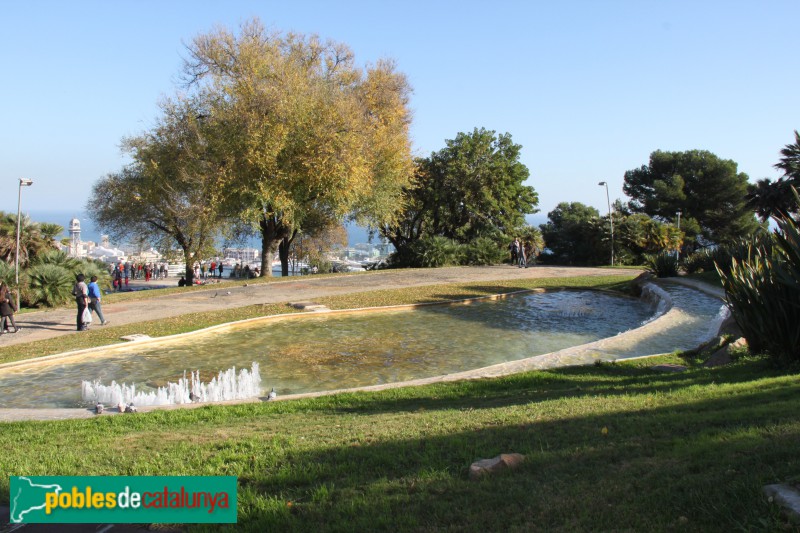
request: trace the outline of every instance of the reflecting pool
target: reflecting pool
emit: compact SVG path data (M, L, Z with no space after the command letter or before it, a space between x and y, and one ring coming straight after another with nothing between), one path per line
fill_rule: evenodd
M81 407L81 381L136 383L138 389L161 386L182 376L186 369L210 376L232 367L249 368L254 361L259 364L264 391L274 387L280 395L382 384L453 373L526 358L596 341L637 327L652 318L656 308L642 301L593 291L569 290L521 295L495 300L486 300L464 305L443 305L355 314L314 314L295 319L268 320L247 323L228 331L211 331L157 345L130 346L104 354L97 353L74 360L61 360L0 371L0 407ZM719 301L709 314L715 315Z

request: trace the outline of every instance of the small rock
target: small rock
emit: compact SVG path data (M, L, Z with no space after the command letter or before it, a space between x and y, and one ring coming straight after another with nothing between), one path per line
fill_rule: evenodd
M475 480L487 475L494 474L503 470L516 468L525 461L525 456L517 453L511 453L509 454L502 454L494 458L478 460L470 466L469 475L470 479Z
M781 506L791 522L796 524L800 524L800 492L790 485L784 484L765 485L762 490L772 504L773 501Z
M741 337L730 343L729 343L712 354L703 364L704 367L713 367L726 365L732 362L731 354L735 351L746 349L748 345L746 339Z

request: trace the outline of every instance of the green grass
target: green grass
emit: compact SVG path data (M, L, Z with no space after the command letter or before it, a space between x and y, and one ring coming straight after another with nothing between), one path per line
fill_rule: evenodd
M694 368L682 374L662 374L646 368L653 360L527 373L501 378L291 401L101 417L77 421L0 424L0 472L0 501L8 502L8 475L235 475L239 477L239 531L281 531L451 530L456 531L667 531L775 531L784 527L783 520L761 495L760 487L799 473L800 383L796 375L780 375L763 361L754 357L720 369ZM467 480L471 462L506 452L524 453L528 459L520 469L476 482Z
M236 475L239 479L239 531L434 531L773 531L790 529L778 511L761 496L761 485L795 479L800 471L800 418L800 381L797 374L781 373L760 358L743 358L729 366L711 369L694 366L680 374L663 374L648 368L658 362L686 362L674 355L653 359L526 373L498 378L299 400L109 416L73 421L0 423L0 505L9 503L9 475ZM434 301L529 288L537 285L584 286L625 291L629 277L494 282L381 291L323 299L331 308ZM475 482L466 475L471 462L510 451L527 455L522 468ZM165 334L215 321L209 314L143 324ZM284 306L245 308L214 315L221 321L289 309ZM217 529L213 526L191 526L196 530Z

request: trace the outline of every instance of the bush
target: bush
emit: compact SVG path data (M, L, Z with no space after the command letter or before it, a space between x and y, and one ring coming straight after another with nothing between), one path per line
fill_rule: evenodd
M683 262L683 266L687 273L698 273L711 271L715 271L717 264L726 264L731 258L724 249L720 248L711 249L705 248L691 254L686 257Z
M463 247L465 264L474 265L489 265L501 263L506 255L506 251L498 246L497 241L487 237L480 237Z
M679 264L678 260L673 252L663 251L655 255L645 255L646 266L649 272L651 272L660 278L677 276L679 272Z
M766 353L782 366L800 362L800 261L800 229L797 222L786 215L777 220L779 227L766 242L764 238L754 239L748 248L746 258L732 258L729 274L718 268L732 314L743 333L751 350L756 353ZM800 207L800 199L795 190L795 199Z
M412 251L414 258L415 266L426 267L437 267L462 264L464 253L463 247L454 241L440 236L433 236L435 237L426 238L419 240L412 245Z
M28 287L24 294L28 304L42 304L49 307L59 306L67 302L72 296L71 292L75 282L73 274L64 267L53 264L38 264L27 269Z

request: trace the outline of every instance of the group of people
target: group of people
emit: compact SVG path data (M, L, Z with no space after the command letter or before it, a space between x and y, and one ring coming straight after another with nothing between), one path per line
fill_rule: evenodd
M536 258L536 250L532 243L523 241L517 237L510 243L509 248L512 265L516 264L521 268L528 268L528 260L530 259L535 266Z
M91 312L96 313L101 325L106 325L110 322L104 319L101 303L102 292L97 282L97 276L91 276L89 285L85 284L85 275L79 274L76 278L76 282L73 289L73 295L75 296L77 307L77 331L87 331L92 320L91 319Z
M113 287L117 290L122 290L124 282L124 287L128 288L130 279L136 280L143 279L148 282L152 279L166 279L168 276L168 267L166 263L140 263L120 262L111 267L111 274Z

